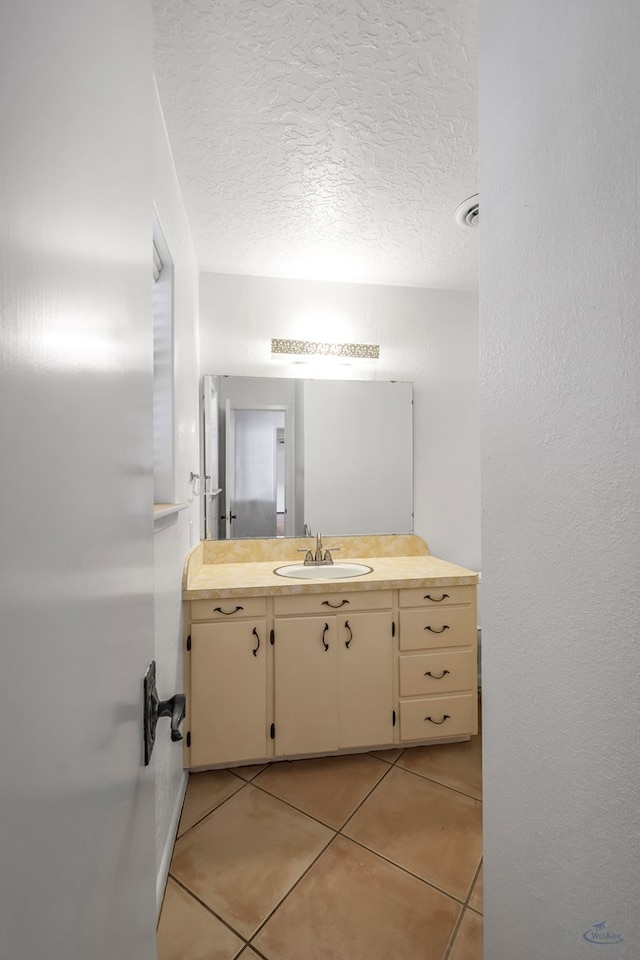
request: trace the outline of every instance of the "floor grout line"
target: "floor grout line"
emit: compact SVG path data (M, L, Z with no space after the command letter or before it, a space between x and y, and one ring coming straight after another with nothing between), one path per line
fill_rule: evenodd
M287 892L283 896L256 930L252 934L249 942L253 949L257 949L253 945L253 941L273 916L290 896L303 879L336 839L337 834L334 830L334 835L330 838L328 842L305 869Z
M442 960L448 960L458 935L462 922L467 910L471 910L472 912L477 913L469 906L469 902L481 871L483 864L483 856L481 856L479 864L476 870L469 888L465 902L459 916L453 932L447 949ZM483 914L478 914L483 922Z
M253 782L252 785L260 789L265 793L274 798L279 800L318 823L337 833L343 829L361 806L371 795L390 772L392 765L390 765L388 770L384 771L380 777L371 787L363 798L348 816L341 826L337 827L328 824L312 814L298 806L291 801L285 799L279 795L272 792L258 783ZM297 761L289 761L294 763Z
M412 774L437 785L444 787L460 795L464 796L477 802L482 803L482 799L475 796L451 785L443 782L420 772L408 769L404 767L398 767L405 772Z
M208 913L214 917L236 936L243 941L243 945L240 951L240 953L249 942L245 936L237 930L204 901L199 897L182 881L170 872L169 877L196 902L205 909Z
M265 954L261 952L257 946L250 942L245 945L248 947L262 960L273 960L273 958L268 958ZM234 960L238 960L235 957Z
M223 799L211 809L204 814L188 828L178 837L177 835L174 844L174 848L176 843L188 834L193 829L209 817L209 816L242 791L242 789L248 785L251 781L243 781L242 778L237 778L241 781L241 786L231 794ZM184 801L183 803L183 811L184 809ZM185 793L185 800L186 798L186 791Z
M393 764L389 766L389 767L372 787L360 803L356 807L347 818L337 832L339 832L342 836L342 831L346 827L363 805L386 778L390 773L393 768Z
M465 901L461 898L439 886L434 882L426 879L374 849L350 836L338 832L337 835L348 841L353 843L385 862L447 897L463 907L465 906Z
M476 870L465 901L465 906L469 906L469 902L481 871L483 864L483 856L481 856L480 861Z
M463 906L452 931L449 942L443 955L442 960L448 960L455 944L462 922L462 921L466 908Z

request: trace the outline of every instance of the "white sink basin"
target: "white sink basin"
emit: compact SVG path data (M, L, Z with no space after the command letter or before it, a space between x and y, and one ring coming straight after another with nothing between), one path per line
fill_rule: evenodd
M364 564L337 561L330 565L323 566L305 565L300 562L285 565L275 568L273 572L280 576L309 580L330 580L359 577L372 572L373 568Z

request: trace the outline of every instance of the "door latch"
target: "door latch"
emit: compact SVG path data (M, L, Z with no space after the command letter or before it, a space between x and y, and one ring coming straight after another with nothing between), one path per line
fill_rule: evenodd
M155 742L157 722L160 717L168 717L171 721L171 740L175 742L182 740L182 734L179 728L185 716L186 704L185 694L176 694L172 697L163 701L159 699L156 682L156 662L152 660L144 678L144 708L143 727L144 761L145 766L149 764Z

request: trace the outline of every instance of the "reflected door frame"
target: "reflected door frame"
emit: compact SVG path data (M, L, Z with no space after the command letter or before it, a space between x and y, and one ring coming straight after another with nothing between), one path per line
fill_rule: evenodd
M249 411L284 412L285 469L284 474L284 537L295 537L295 438L293 409L290 404L263 404L254 402L238 403L226 398L224 408L224 429L220 432L225 439L224 459L225 463L225 482L223 494L225 506L224 525L226 539L236 539L233 527L233 520L236 509L233 493L235 486L235 436L234 432L235 412L241 410ZM274 427L274 457L277 461L277 428ZM276 525L277 523L277 488L276 490Z

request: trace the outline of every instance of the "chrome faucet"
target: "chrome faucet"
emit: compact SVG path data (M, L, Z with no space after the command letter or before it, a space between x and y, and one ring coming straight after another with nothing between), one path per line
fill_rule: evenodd
M304 565L311 565L315 566L326 565L332 565L333 561L331 551L323 547L321 533L316 534L316 544L315 551L303 548L299 548L300 552L305 552L305 556ZM341 549L338 547L331 547L334 551Z

